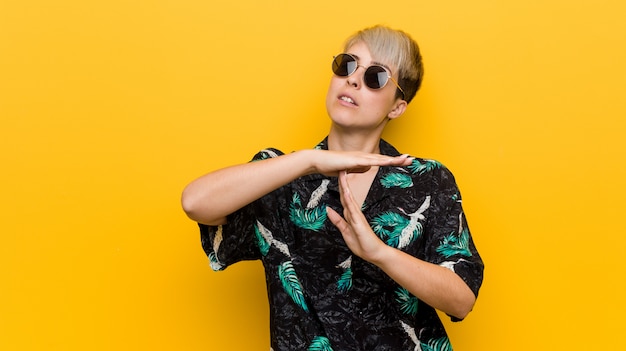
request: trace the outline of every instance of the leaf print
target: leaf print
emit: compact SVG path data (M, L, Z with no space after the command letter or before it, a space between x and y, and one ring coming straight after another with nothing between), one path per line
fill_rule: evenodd
M449 235L443 238L442 242L436 250L447 258L457 254L468 257L473 256L469 248L469 238L470 240L469 232L466 227L458 236L453 232Z
M217 255L219 248L223 240L223 228L220 224L220 226L218 226L213 240L213 252Z
M405 174L399 173L390 173L383 177L380 181L381 185L386 188L395 188L393 187L402 188L408 188L414 185L411 177Z
M442 337L440 338L431 340L427 343L421 343L422 351L452 351L452 348L449 339L446 337Z
M274 151L269 149L265 149L260 151L260 155L255 159L252 161L259 161L267 159L272 158L278 157L278 154Z
M312 342L307 349L307 351L333 351L328 338L321 336L316 336L313 340Z
M255 225L255 233L260 251L265 257L269 251L272 244L280 251L285 255L289 257L291 256L287 245L273 238L273 236L270 230L266 228L263 224L257 221Z
M291 297L293 301L305 311L308 312L308 307L305 301L303 291L301 284L298 279L296 273L294 269L291 261L286 261L281 264L278 268L278 275L283 287L287 294Z
M406 227L409 222L409 220L400 214L392 211L388 211L381 214L375 217L370 224L371 224L372 230L384 241L389 245L396 247L391 244L401 233L404 227Z
M258 220L254 227L257 240L258 246L262 255L266 256L269 251L271 244L271 234Z
M347 268L343 273L337 283L338 290L343 293L344 293L348 291L352 288L352 277L353 273L351 268Z
M400 323L407 334L416 346L415 346L414 350L417 351L421 351L420 347L421 343L418 338L414 328L407 324L401 320L400 319Z
M337 266L338 268L342 268L344 271L340 277L337 283L337 287L340 292L344 293L348 291L352 288L352 279L353 273L351 267L352 260L352 256L351 256Z
M410 244L418 237L422 234L423 228L422 223L419 222L420 218L422 220L426 218L423 214L430 206L430 196L427 196L422 204L418 210L408 215L410 219L408 224L404 228L400 234L398 239L397 248L402 249ZM404 210L400 208L401 211L404 212Z
M400 287L396 291L396 302L400 303L400 308L401 312L407 315L411 316L415 316L417 313L419 301L416 297L409 293L407 289Z
M290 220L298 227L315 231L319 231L323 226L327 217L325 206L320 206L308 209L302 208L302 207L299 195L294 193L290 207Z
M443 167L442 164L437 161L433 160L422 160L414 159L411 165L408 166L409 170L414 174L422 175L435 169Z
M223 240L223 228L220 224L217 228L215 235L213 239L212 247L213 251L208 254L209 261L211 269L215 271L220 271L225 268L223 264L219 261L217 254L220 246Z
M455 262L453 261L446 261L439 264L440 266L450 270L453 272L455 272L455 267L458 263L463 262L470 262L466 260L461 258Z
M307 205L307 208L310 209L318 206L320 201L322 197L327 191L330 180L326 179L324 179L321 183L319 187L311 194L311 197Z
M213 271L219 271L224 270L225 267L221 264L217 258L217 256L214 252L210 252L208 255L210 266Z

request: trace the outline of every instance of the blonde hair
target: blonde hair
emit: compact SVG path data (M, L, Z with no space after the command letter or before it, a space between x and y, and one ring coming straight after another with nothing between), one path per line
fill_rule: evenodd
M418 44L405 32L380 25L378 25L357 32L346 40L344 47L344 52L354 45L360 42L364 43L368 48L374 60L380 61L389 64L392 68L398 70L398 83L404 92L404 99L408 104L414 97L421 85L424 70L421 56ZM402 93L397 90L397 97L402 97Z

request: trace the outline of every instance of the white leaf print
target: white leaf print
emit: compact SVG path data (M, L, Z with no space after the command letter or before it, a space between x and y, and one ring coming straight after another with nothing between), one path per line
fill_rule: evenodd
M222 234L223 229L222 225L219 225L217 228L215 236L213 242L213 250L217 258L217 254L220 246L223 240L223 232Z
M400 321L401 324L403 328L408 335L415 344L416 345L414 351L422 351L421 348L421 343L418 338L415 332L415 329L402 321Z
M455 272L455 265L461 262L461 261L470 262L466 260L461 258L455 262L451 261L446 261L440 264L439 265L452 271L453 272Z
M426 218L423 214L430 206L430 201L431 197L427 196L423 203L417 211L411 214L407 214L410 218L410 221L405 228L401 231L398 247L400 250L410 244L413 238L413 234L420 225L418 221ZM406 214L406 212L400 208L401 211Z
M314 191L313 192L309 201L306 207L309 209L313 208L318 206L321 199L324 194L326 193L330 180L326 179L324 179L318 188Z
M347 269L351 267L352 256L349 256L348 258L338 265L338 267L343 269Z
M287 256L291 258L289 249L287 245L273 238L273 236L270 230L269 230L264 226L257 220L257 227L259 231L265 240L272 245L273 245L280 251Z
M277 153L273 151L268 149L265 149L260 152L264 152L267 153L270 157L275 158L273 157L278 157L278 154Z

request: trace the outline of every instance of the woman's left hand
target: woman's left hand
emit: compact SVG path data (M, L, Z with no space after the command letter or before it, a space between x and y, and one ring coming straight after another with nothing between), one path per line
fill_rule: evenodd
M367 261L374 263L380 259L384 249L390 247L383 243L373 231L370 226L357 203L353 197L348 183L346 171L341 171L338 178L340 192L341 202L344 208L343 217L330 207L327 207L327 213L330 220L340 231L349 249L356 255Z

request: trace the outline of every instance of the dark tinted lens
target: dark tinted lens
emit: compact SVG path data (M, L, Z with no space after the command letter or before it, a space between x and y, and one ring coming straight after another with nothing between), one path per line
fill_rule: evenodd
M339 54L341 55L336 56L332 64L332 69L334 73L339 76L348 76L355 72L356 68L357 68L357 64L356 60L352 57L348 55L344 54Z
M364 75L364 79L365 83L369 88L374 89L379 89L385 86L387 82L388 78L388 73L383 67L374 65L374 66L369 66Z

